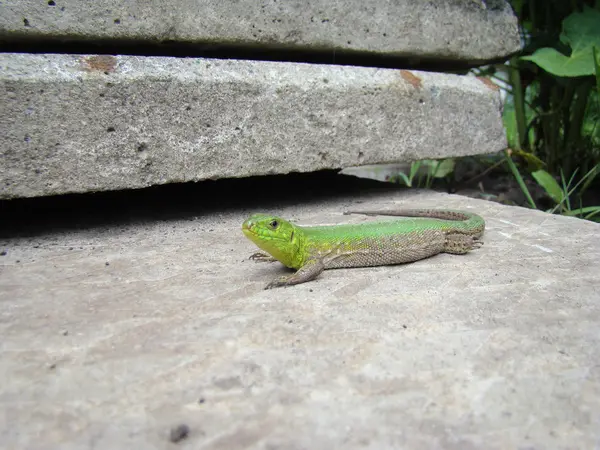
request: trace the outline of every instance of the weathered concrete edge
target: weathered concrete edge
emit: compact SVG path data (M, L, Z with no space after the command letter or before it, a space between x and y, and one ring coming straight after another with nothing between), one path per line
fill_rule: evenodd
M375 1L366 4L361 0L313 0L301 3L241 1L231 2L212 0L203 2L200 11L196 4L183 0L174 0L163 6L156 2L138 1L123 2L107 0L83 4L78 0L62 0L58 2L41 2L37 0L22 0L16 3L0 2L0 35L6 40L43 40L54 39L70 41L130 41L156 43L168 41L201 45L211 44L285 49L355 51L406 57L478 61L501 58L520 50L520 41L517 21L509 4L505 0L459 2L452 0L429 2L406 0L397 2Z
M491 153L506 148L505 135L501 120L501 104L497 88L489 82L472 77L399 70L286 63L118 56L1 54L0 58L1 76L0 101L4 106L0 123L0 165L3 175L0 198L29 197L68 193L139 188L160 184L221 178L333 169L368 164Z

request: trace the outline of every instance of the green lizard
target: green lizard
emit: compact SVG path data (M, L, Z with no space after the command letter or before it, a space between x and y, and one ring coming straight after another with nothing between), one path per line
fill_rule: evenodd
M267 285L266 289L297 284L314 280L324 269L389 265L411 262L441 253L464 254L484 244L479 239L484 232L485 224L484 219L476 214L460 211L448 210L405 209L394 211L350 211L343 214L384 215L414 217L419 219L405 219L326 226L298 226L279 217L262 214L251 215L242 225L242 232L263 251L253 254L250 259L265 261L279 261L286 266L297 270L294 274L277 278Z

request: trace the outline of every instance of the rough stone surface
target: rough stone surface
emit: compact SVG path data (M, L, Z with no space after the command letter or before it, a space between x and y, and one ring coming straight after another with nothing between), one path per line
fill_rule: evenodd
M448 60L482 61L502 57L519 50L520 43L516 17L505 0L441 0L425 2L421 0L388 1L384 0L315 0L298 2L280 1L260 2L253 0L226 1L220 0L177 0L97 1L63 0L52 2L34 0L0 1L0 36L9 40L58 38L69 40L133 40L147 42L184 42L204 44L250 45L264 47L319 50L348 50L402 56Z
M500 116L501 102L495 86L473 77L399 70L286 63L138 57L1 54L0 59L0 168L2 175L0 198L41 196L66 193L139 188L158 184L277 173L302 172L384 162L488 153L504 149L506 142Z
M392 206L451 207L479 211L488 222L483 248L464 256L442 255L404 266L326 271L317 281L289 288L265 291L264 284L284 271L276 265L249 261L245 258L256 249L239 231L248 210L224 210L181 219L135 222L0 239L4 255L0 257L0 375L0 440L5 448L61 449L164 449L175 434L181 448L254 449L410 448L417 449L595 448L600 440L600 339L599 224L449 195L380 193L318 202L302 202L276 210L281 214L310 224L369 219L340 215L344 209L357 203L375 208ZM178 430L190 430L185 439Z

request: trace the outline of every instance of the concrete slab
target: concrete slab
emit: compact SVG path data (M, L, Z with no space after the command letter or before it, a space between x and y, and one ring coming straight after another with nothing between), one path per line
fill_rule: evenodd
M3 175L0 190L0 198L44 196L67 193L140 188L158 184L277 173L302 172L384 162L490 153L507 146L500 116L501 100L494 86L473 77L399 70L286 63L148 57L0 54L0 170Z
M332 200L302 201L277 208L270 202L252 209L268 209L305 223L328 223L349 220L339 212L359 202L361 207L421 206L473 209L487 220L484 248L465 256L442 255L405 266L326 271L317 281L291 288L263 291L264 284L283 271L277 265L253 263L245 258L255 250L239 229L250 209L213 209L212 213L190 212L180 218L140 221L132 217L119 224L81 227L1 239L0 308L0 375L0 440L5 448L51 449L128 448L162 449L169 448L169 429L185 424L190 431L180 448L311 448L448 448L594 448L600 440L600 287L598 278L599 224L439 193L366 192L361 196L341 195Z
M225 1L221 0L172 0L168 2L141 0L120 1L108 0L82 3L78 0L59 0L55 1L22 0L0 2L0 38L7 40L103 41L136 41L150 43L174 42L283 49L355 51L425 59L479 61L501 58L520 49L520 41L516 17L506 0L478 0L470 1L440 0L425 2L418 0L389 1L373 0L367 3L361 0L312 0L300 2L258 2L254 0Z

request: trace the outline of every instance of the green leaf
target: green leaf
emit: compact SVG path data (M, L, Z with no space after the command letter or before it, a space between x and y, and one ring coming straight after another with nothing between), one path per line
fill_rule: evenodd
M433 174L433 178L444 178L449 175L453 172L456 164L454 159L445 159L439 162Z
M412 181L418 173L422 164L422 161L415 161L411 163L410 173L409 177L411 181L412 183Z
M600 49L600 11L585 6L583 12L575 12L565 18L562 24L563 28L560 38L561 42L571 48L571 54L567 56L552 48L542 48L537 50L530 56L523 57L520 59L531 61L553 75L564 77L572 77L592 75L595 71L593 50L594 46Z
M596 47L596 46L593 47L594 57L594 61L595 71L597 86L597 93L599 93L600 95L600 46Z
M549 173L544 170L537 170L531 174L538 183L548 194L556 203L560 203L563 198L563 191L558 183Z
M412 185L412 183L410 179L402 172L398 172L398 176L404 183L407 187L411 187Z
M585 192L593 181L600 171L600 163L596 165L586 173L581 182L584 182L582 187L579 193L580 196Z
M506 101L503 111L502 116L503 121L506 133L507 142L509 147L514 149L518 147L518 138L514 105L512 101Z
M537 209L537 207L527 187L525 182L520 174L516 165L512 160L509 150L504 150L505 160L518 183L521 189L527 200L532 208Z
M565 215L570 216L576 216L574 215L593 213L595 214L600 213L600 206L589 206L591 207L586 207L575 209L565 212Z
M587 214L584 218L588 220L592 220L596 215L600 214L600 207L597 207L597 209L589 214ZM597 221L596 218L595 220Z
M436 178L444 178L453 172L456 164L454 159L448 158L450 159L438 160L422 160L423 164L427 167L427 175Z
M600 206L592 206L590 207L585 207L572 210L564 212L564 215L571 216L583 216L584 219L590 220L600 213Z

